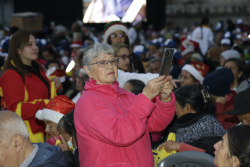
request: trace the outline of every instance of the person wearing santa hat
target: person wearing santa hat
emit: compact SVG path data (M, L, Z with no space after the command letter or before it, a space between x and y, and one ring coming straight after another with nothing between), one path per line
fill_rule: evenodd
M208 72L209 71L209 67L206 65L202 63L196 62L191 62L190 64L186 64L182 69L181 76L181 87L185 86L186 85L195 84L199 85L200 83L202 86L204 78Z
M74 41L70 46L72 49L71 58L72 60L75 56L78 50L83 47L83 45L82 41L78 40L76 41Z
M193 53L196 52L198 52L199 47L199 43L195 42L195 41L184 38L182 38L181 47L181 52L182 58L180 59L178 63L180 67L184 62L189 62Z
M62 86L61 87L58 91L58 95L65 95L67 92L71 87L71 82L67 76L66 75L65 71L60 68L59 63L57 60L53 59L48 62L47 63L45 66L46 70L47 68L46 75L49 79L56 77L58 77L60 81Z
M63 95L61 95L54 97L45 107L45 108L41 110L38 110L35 116L38 120L40 120L44 121L46 126L45 131L47 134L48 132L49 139L59 136L59 132L57 129L57 125L61 118L66 114L73 110L75 106L75 103L70 100L67 96Z
M107 43L110 45L114 44L115 43L121 43L126 44L129 46L131 46L131 42L128 36L128 31L127 26L123 23L119 21L113 21L111 22L106 24L104 28L104 38L103 43ZM145 71L141 62L137 56L133 53L132 54L132 60L130 64L131 70L133 70L132 66L134 66L134 68L136 71L137 69L139 73L145 73Z

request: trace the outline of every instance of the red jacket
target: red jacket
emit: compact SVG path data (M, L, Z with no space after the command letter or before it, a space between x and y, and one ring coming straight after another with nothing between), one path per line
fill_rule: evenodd
M218 120L221 124L225 130L227 130L231 127L238 124L240 122L236 116L232 115L228 115L223 113L227 111L228 111L234 108L234 104L233 102L235 97L237 93L235 91L231 90L230 95L231 93L231 99L228 100L225 104L219 103L215 103L216 109L216 116Z
M74 118L75 125L77 134L80 162L81 167L128 167L150 167L154 166L154 161L151 146L149 132L161 131L170 123L174 116L176 107L174 94L172 92L172 101L168 103L161 102L158 95L155 104L142 94L137 95L137 96L120 88L118 82L116 82L112 85L96 85L94 80L90 79L89 82L86 82L85 89L76 104Z
M43 109L48 102L48 99L50 99L50 82L43 71L39 70L44 79L48 82L49 88L46 86L36 74L30 72L30 77L25 75L24 81L21 76L16 70L12 69L7 69L4 73L0 79L0 86L2 91L0 91L2 97L1 102L1 106L6 108L6 109L17 113L24 121L28 121L30 127L33 134L40 132L44 132L44 125L43 121L39 121L35 118L35 114L39 109Z

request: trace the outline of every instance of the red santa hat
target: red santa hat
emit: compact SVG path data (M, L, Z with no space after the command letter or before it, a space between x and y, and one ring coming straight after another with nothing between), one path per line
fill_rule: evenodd
M209 70L209 67L206 65L202 63L198 62L193 62L189 64L186 64L182 69L182 70L186 70L188 72L195 78L201 83L199 84L203 84L203 81L205 77Z
M46 76L49 78L53 76L59 77L61 83L65 82L66 80L66 75L65 71L61 69L57 69L56 67L53 67L49 68L46 72Z
M184 56L189 53L191 52L195 52L197 51L199 47L199 43L195 42L195 41L184 38L182 38L181 41L182 41L181 44L181 52L182 56Z
M70 46L71 48L80 47L78 48L83 47L83 43L82 42L78 40L79 41L74 41Z
M58 124L59 120L66 114L73 110L75 106L75 103L70 100L67 96L63 95L59 95L59 96L54 97L45 107L44 109L40 110L39 109L35 115L36 118L40 120L48 120Z

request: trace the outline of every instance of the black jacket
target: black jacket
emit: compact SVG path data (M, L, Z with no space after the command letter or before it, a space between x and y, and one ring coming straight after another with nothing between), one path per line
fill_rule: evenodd
M75 154L74 154L70 151L64 151L63 154L68 166L69 167L79 167L79 158L78 147L75 151Z

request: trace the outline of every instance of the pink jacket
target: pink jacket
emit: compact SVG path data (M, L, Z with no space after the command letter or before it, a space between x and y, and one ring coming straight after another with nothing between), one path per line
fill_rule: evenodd
M150 140L149 132L161 131L170 123L174 116L176 107L174 94L172 92L172 101L168 103L161 102L158 96L155 104L142 94L137 95L137 96L120 88L118 82L116 82L112 85L97 85L94 81L90 79L85 86L86 91L83 91L82 95L76 104L74 118L78 142L80 166L83 167L154 167L154 162Z

